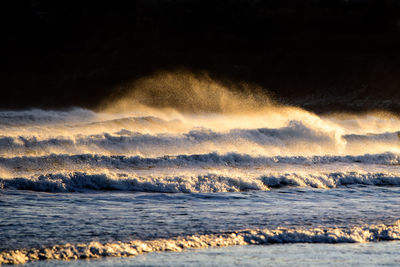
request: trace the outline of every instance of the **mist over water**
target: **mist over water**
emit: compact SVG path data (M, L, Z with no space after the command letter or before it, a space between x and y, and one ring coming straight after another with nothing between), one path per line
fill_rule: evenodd
M145 78L131 85L131 90L127 93L104 102L96 111L72 107L69 111L46 111L42 110L4 111L0 112L0 153L1 157L26 156L44 156L52 154L89 154L153 157L213 153L225 154L231 152L256 156L356 155L399 152L399 132L400 120L398 116L385 112L369 112L361 114L338 113L319 115L296 107L279 104L256 88L252 88L248 85L240 85L240 89L227 87L205 75L197 75L186 72L160 73L153 77Z
M142 106L157 108L173 109L185 113L241 113L259 108L272 105L273 102L263 89L254 85L230 83L229 88L222 83L212 79L207 73L199 73L197 74L186 71L177 71L175 72L159 72L150 77L145 77L134 82L128 86L129 89L121 96L110 103L104 102L102 106L109 111L137 111Z

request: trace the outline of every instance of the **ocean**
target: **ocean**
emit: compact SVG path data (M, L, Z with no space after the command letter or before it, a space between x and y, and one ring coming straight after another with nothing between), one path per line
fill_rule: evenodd
M400 235L400 169L400 117L384 112L315 114L300 108L274 104L255 109L246 109L243 103L243 108L219 112L182 112L169 108L152 108L135 105L130 109L117 110L113 109L93 110L75 107L65 110L51 110L31 109L0 112L0 264L27 264L31 266L72 265L83 266L224 266L295 265L299 266L379 264L396 264Z

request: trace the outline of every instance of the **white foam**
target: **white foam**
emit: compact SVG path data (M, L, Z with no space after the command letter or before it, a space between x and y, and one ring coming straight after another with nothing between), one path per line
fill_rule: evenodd
M157 177L153 176L143 177L133 177L129 178L125 177L110 177L104 174L90 175L83 173L73 173L71 174L56 174L42 175L37 177L25 178L0 179L3 188L10 188L24 190L29 190L51 192L71 192L87 190L115 190L130 191L153 192L183 193L200 192L229 192L253 190L269 190L260 180L243 179L239 177L225 177L212 174L195 176L175 176Z
M359 243L383 241L400 240L400 221L396 221L393 225L367 225L344 228L287 228L243 230L215 234L201 235L193 235L168 239L144 240L135 240L128 242L120 242L104 243L94 242L83 244L65 244L42 248L32 248L6 251L0 252L0 264L23 264L27 262L41 260L65 260L82 259L106 257L122 257L135 256L144 253L153 252L174 251L178 252L190 248L202 248L217 247L239 245L264 245L280 243Z
M332 132L319 131L305 126L299 122L292 121L287 127L272 129L268 128L246 129L233 129L227 132L216 132L210 129L197 129L182 133L167 133L145 134L122 129L112 134L108 133L101 133L93 135L54 136L41 139L35 136L0 136L0 156L6 157L30 155L39 156L48 155L53 153L62 154L83 154L88 153L106 155L142 155L148 157L154 157L168 155L191 154L203 154L212 152L225 153L233 152L246 154L272 156L277 155L284 156L341 155L358 155L354 153L360 151L366 152L374 150L374 154L388 152L397 153L400 148L398 133L390 133L372 136L367 135L363 136L349 135L341 137Z
M58 136L42 139L35 136L6 136L0 137L0 155L47 155L51 153L64 153L73 154L94 153L106 155L122 154L127 155L142 155L155 156L172 155L188 153L208 153L214 151L225 153L234 151L247 152L265 151L269 149L286 153L295 152L300 148L306 146L313 148L317 151L336 151L341 144L334 134L329 132L322 132L306 127L300 122L291 121L288 126L276 129L263 128L255 129L233 129L227 132L217 132L210 129L196 129L181 133L143 134L122 129L112 134L105 132L93 135Z
M91 174L79 172L73 173L59 173L34 176L27 178L19 177L0 179L0 185L4 188L10 188L22 190L29 190L51 192L72 192L88 190L112 190L154 192L184 193L201 192L233 192L253 190L267 190L274 188L287 186L298 187L323 188L326 189L339 187L345 185L363 185L380 186L384 185L395 186L400 186L400 176L387 173L368 173L346 172L320 173L311 174L309 173L281 173L262 175L254 175L247 173L219 173L197 174L185 173L174 175L154 172L146 175L139 175L120 173L96 174Z

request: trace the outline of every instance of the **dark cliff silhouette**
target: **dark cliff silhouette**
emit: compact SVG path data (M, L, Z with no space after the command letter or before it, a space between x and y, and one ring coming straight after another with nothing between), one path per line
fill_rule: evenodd
M1 22L2 27L1 56L1 88L0 109L29 107L60 108L71 106L95 107L101 100L115 93L116 88L123 90L121 85L159 70L173 71L177 69L183 69L195 72L207 71L210 76L223 81L244 82L257 84L270 91L279 99L318 111L345 110L361 110L373 108L382 108L396 111L400 108L400 68L400 4L395 0L227 0L223 1L201 0L147 0L125 1L100 0L64 1L38 0L12 1L2 1Z

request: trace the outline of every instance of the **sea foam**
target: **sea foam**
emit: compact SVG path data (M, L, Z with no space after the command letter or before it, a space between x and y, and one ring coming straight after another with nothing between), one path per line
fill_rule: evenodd
M90 174L79 172L73 173L59 173L34 176L27 178L22 177L10 178L0 178L0 187L4 189L32 190L36 191L53 192L81 192L87 190L113 190L147 192L188 193L201 192L234 192L254 190L268 190L288 186L293 187L318 188L325 189L334 188L346 185L400 186L400 176L387 173L368 173L346 172L338 172L314 174L291 173L273 174L257 176L235 175L230 176L212 173L197 175L166 175L158 176L154 174L146 176L138 176L129 177L125 174Z
M41 248L32 248L6 251L0 252L0 264L23 264L27 262L41 260L70 260L94 258L107 257L122 257L135 256L144 253L154 252L173 251L179 252L185 249L196 248L196 249L203 248L239 245L262 245L288 243L359 243L383 241L400 240L400 221L396 221L393 225L367 225L344 228L289 228L281 227L274 229L252 229L202 235L192 235L167 239L145 240L135 240L128 242L122 242L102 243L96 242L77 244L64 244Z

